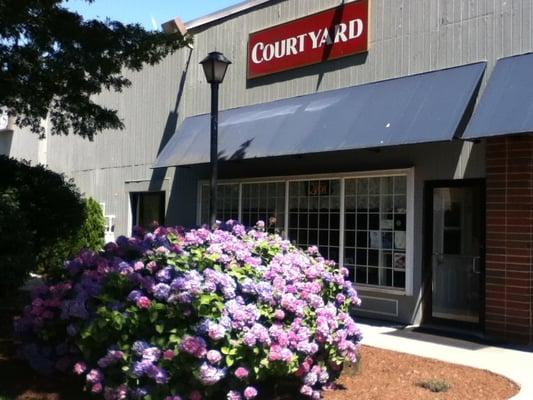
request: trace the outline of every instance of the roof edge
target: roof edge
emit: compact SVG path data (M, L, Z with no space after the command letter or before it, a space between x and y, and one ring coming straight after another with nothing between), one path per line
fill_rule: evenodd
M246 0L241 2L206 15L189 21L185 22L185 27L189 30L194 30L203 26L217 21L236 14L272 1L273 0Z

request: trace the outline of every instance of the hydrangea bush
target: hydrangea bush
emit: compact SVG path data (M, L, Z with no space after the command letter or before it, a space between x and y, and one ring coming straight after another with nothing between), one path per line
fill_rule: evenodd
M152 233L137 232L132 238L120 237L99 253L83 252L64 266L70 279L45 285L34 292L32 302L16 322L16 330L22 339L21 354L37 369L48 374L55 371L71 372L83 379L88 390L109 399L197 400L204 399L271 399L294 388L300 397L320 399L323 389L337 378L345 362L355 362L361 335L349 311L360 302L352 285L346 278L347 272L319 255L316 247L303 251L276 235L264 233L262 223L247 231L242 225L229 221L217 230L200 229L188 231L159 227Z

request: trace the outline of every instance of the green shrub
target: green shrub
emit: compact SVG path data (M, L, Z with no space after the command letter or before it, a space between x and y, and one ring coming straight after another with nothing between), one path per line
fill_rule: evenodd
M41 165L32 166L27 162L23 162L4 156L0 157L0 293L5 294L19 287L31 271L36 270L36 258L46 248L55 244L58 240L68 238L77 233L84 220L84 209L80 194L72 180L66 180L64 175L56 173Z
M34 248L31 246L27 246L27 238L29 231L26 219L18 217L21 215L20 204L17 202L16 193L13 189L0 192L0 293L10 293L22 284L24 279L34 263L35 257Z
M175 400L181 399L228 400L320 399L322 391L338 378L345 362L357 361L360 332L350 313L360 301L351 283L347 280L348 270L322 258L314 246L304 252L279 236L265 233L262 220L250 231L232 220L213 231L202 229L188 231L159 227L152 233L143 234L139 229L131 239L121 236L99 253L83 252L65 265L66 275L62 281L48 281L34 292L33 299L15 325L20 342L20 354L36 369L45 373L69 372L82 377L88 390L109 399Z
M60 239L55 243L43 249L38 255L37 270L40 273L50 277L61 278L64 271L63 265L65 261L72 258L84 249L97 251L101 249L104 244L105 226L105 220L102 209L98 202L91 198L83 199L83 209L84 219L83 223L77 232L70 237Z

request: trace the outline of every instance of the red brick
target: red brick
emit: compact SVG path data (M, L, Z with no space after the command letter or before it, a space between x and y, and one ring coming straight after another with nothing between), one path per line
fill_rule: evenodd
M533 341L533 252L532 248L533 238L533 134L493 138L486 141L486 266L485 305L486 332L491 336L524 343Z
M530 297L529 293L527 294L520 294L510 290L507 290L505 294L505 299L511 301L521 302L526 303L527 307L527 313L529 316L529 312L531 305L527 303L531 302L530 301ZM520 311L523 308L519 308Z

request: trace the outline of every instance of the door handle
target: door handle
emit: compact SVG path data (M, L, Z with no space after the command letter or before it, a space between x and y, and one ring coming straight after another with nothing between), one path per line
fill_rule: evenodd
M481 273L480 264L480 257L478 256L474 257L473 256L472 265L472 272L475 274L479 274Z

